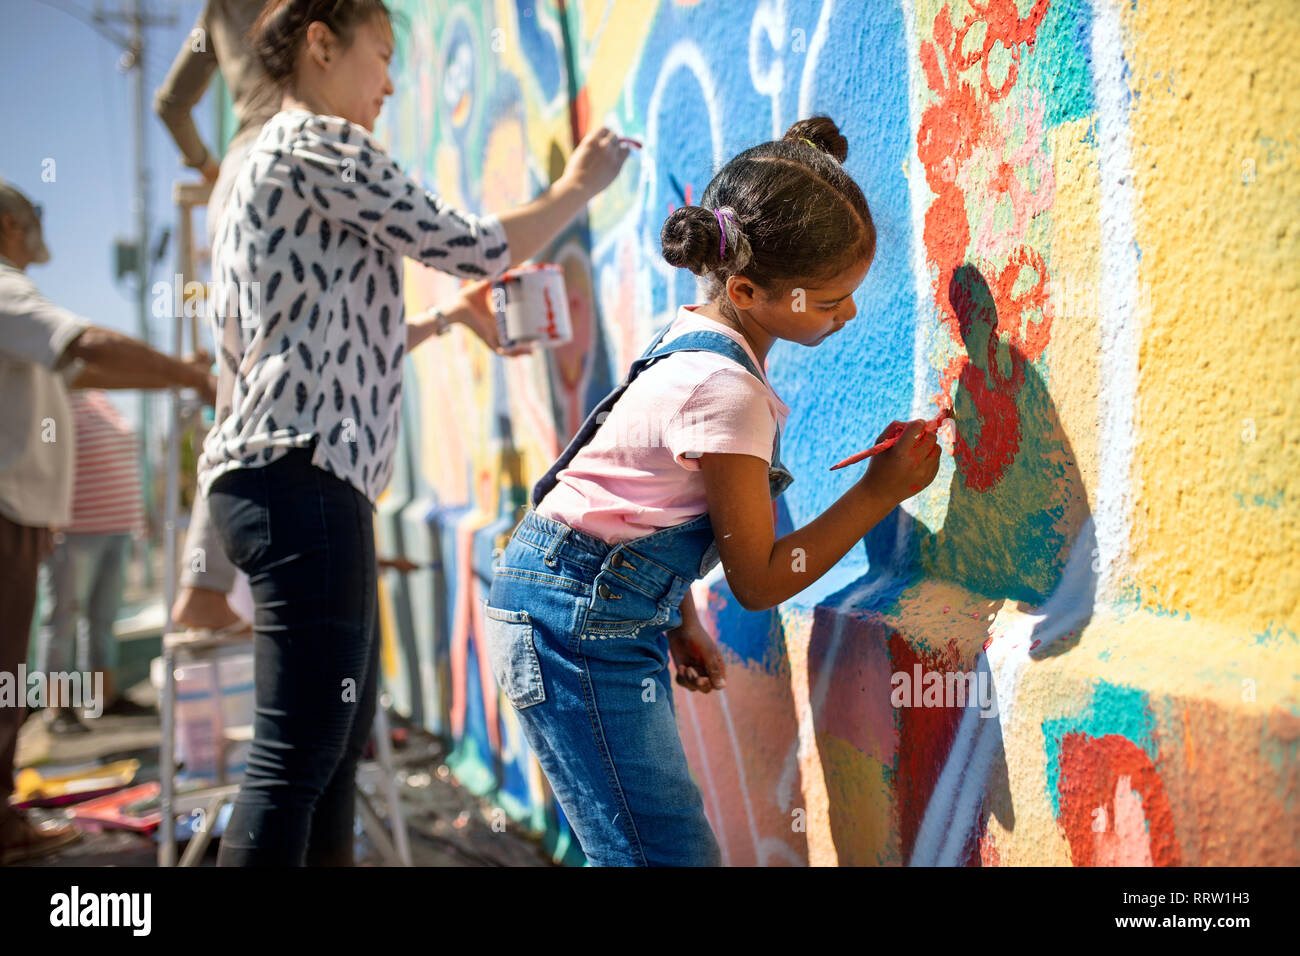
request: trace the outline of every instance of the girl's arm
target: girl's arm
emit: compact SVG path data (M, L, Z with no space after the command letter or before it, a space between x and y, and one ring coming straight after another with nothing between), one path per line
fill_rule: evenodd
M709 515L728 584L739 603L749 611L765 610L784 602L821 577L902 501L928 485L937 473L940 450L934 435L923 434L924 421L911 421L897 445L875 457L864 476L823 513L803 527L776 541L767 473L769 464L756 456L733 454L703 454L699 460L705 481Z
M702 625L694 602L692 590L688 588L683 599L680 603L679 608L681 620L680 628L688 628Z

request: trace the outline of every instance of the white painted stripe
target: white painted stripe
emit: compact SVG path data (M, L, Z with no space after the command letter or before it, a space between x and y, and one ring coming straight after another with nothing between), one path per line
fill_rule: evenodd
M923 98L929 90L921 71L919 55L920 39L914 0L900 0L907 49L909 122L907 173L911 220L911 267L916 305L913 342L912 392L909 418L930 418L935 413L929 401L933 383L938 383L938 370L931 369L930 348L938 328L938 311L934 304L934 285L937 273L929 264L924 241L924 220L926 211L935 197L930 189L915 145L923 110ZM942 490L949 488L955 467L950 453L942 455L939 473L928 489L904 501L901 507L911 515L918 515L923 505L934 529L938 530L943 525L949 498ZM902 554L911 531L906 522L899 522L895 553Z
M806 118L814 111L815 89L815 74L820 54L829 33L830 23L834 8L834 0L824 0L813 36L809 43L801 81L798 105L798 115L800 119Z
M1139 323L1137 304L1139 290L1133 173L1131 159L1129 117L1131 96L1127 78L1119 4L1114 0L1094 0L1090 41L1099 149L1101 250L1099 304L1100 315L1099 480L1093 501L1100 565L1099 600L1113 600L1128 553L1132 500L1131 477L1135 443Z
M708 798L713 810L713 817L720 825L713 827L724 865L732 865L727 839L726 827L722 825L725 821L717 788L712 775L709 751L704 740L694 702L689 692L684 695L686 707L690 711L688 723L692 729L701 761L700 771L703 777Z

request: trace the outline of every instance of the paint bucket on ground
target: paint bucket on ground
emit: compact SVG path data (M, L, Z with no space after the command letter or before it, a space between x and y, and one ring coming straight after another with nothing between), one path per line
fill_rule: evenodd
M496 316L498 336L502 347L525 345L537 347L551 347L568 343L573 338L565 284L561 267L555 264L544 263L517 268L506 273L492 284L491 300Z

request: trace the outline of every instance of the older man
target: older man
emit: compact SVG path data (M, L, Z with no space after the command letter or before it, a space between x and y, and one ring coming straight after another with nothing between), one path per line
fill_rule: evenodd
M70 519L74 458L73 423L66 390L79 387L155 389L175 386L196 388L210 404L215 401L215 381L207 355L180 361L117 332L95 326L45 299L25 274L27 266L50 260L42 233L40 209L14 187L0 183L0 569L0 671L12 687L26 655L35 600L38 563L52 548L51 527L65 525ZM79 831L71 827L38 828L8 805L14 788L13 763L19 727L23 720L26 688L19 688L15 699L0 699L0 866L22 861L48 852L76 839Z

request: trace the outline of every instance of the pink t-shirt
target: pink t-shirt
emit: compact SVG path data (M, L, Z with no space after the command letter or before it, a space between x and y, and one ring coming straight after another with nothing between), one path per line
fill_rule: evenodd
M684 523L707 511L705 485L697 459L701 453L749 454L770 463L777 425L784 425L790 409L767 384L729 358L707 350L673 353L644 370L620 397L594 437L557 476L557 483L539 504L535 512L613 544ZM682 306L662 345L687 332L704 330L723 333L741 345L757 367L763 369L741 333L694 312L697 306Z

